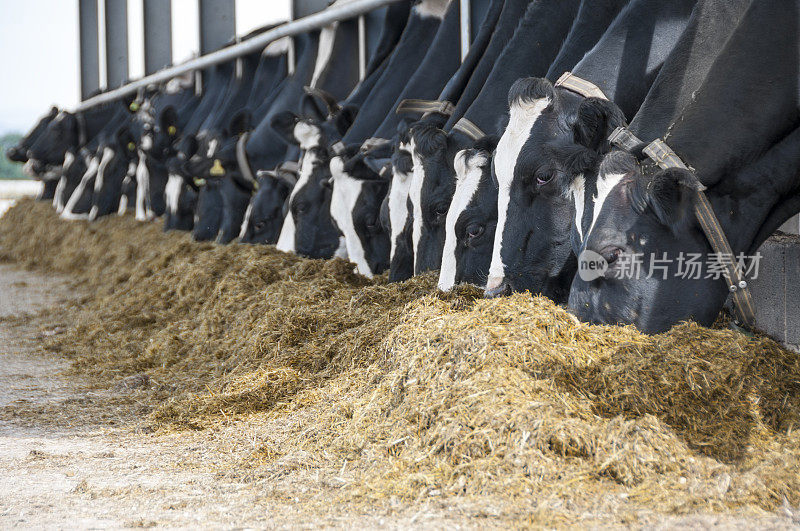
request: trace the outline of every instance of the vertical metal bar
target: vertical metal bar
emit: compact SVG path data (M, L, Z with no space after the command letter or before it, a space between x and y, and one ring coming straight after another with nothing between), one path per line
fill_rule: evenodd
M199 0L199 8L200 54L204 55L222 48L235 37L235 0Z
M464 60L468 54L471 42L471 0L459 0L460 14L460 29L461 51L461 59Z
M366 77L367 57L368 53L367 46L367 38L366 19L364 15L358 16L358 36L359 70L359 79L362 80Z
M105 0L106 53L107 88L116 88L125 84L128 80L129 73L128 64L128 41L127 18L127 0Z
M79 0L79 35L80 57L80 91L82 100L86 100L92 93L96 92L100 85L99 74L99 47L98 24L98 11L97 0Z
M171 0L143 0L144 26L144 40L145 74L148 75L172 64L172 31Z

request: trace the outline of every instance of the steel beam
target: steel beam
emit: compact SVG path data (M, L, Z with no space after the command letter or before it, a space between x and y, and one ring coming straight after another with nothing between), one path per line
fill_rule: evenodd
M233 40L236 36L235 21L235 0L199 0L199 8L200 54L204 55L218 50Z
M106 55L106 87L111 88L120 87L128 81L129 72L128 63L128 39L127 16L127 0L105 0Z
M79 37L80 59L80 87L81 99L85 100L98 90L100 86L99 73L99 47L98 24L98 9L97 0L79 0Z
M144 26L144 41L145 75L151 74L172 64L172 31L171 0L143 0Z
M295 35L328 25L332 22L349 19L400 0L352 0L345 4L331 7L313 15L284 24L248 40L187 62L168 68L130 83L118 89L112 90L89 99L77 106L76 111L81 111L97 105L114 101L147 86L164 82L191 71L199 70L228 61L249 53L261 50L269 43L283 37Z

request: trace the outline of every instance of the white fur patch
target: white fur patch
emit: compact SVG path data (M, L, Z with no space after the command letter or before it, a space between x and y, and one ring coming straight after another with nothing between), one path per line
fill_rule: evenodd
M149 133L142 136L141 147L143 151L149 152L152 148L154 143L152 134L149 134Z
M336 35L336 31L338 27L338 21L330 25L325 27L321 30L318 48L318 52L315 67L310 86L315 88L321 77L325 72L333 53Z
M128 198L124 191L120 198L120 202L118 208L117 214L121 216L126 214L128 206ZM130 173L123 179L123 183L122 187L123 191L130 183L132 179L132 175Z
M507 219L508 206L510 201L510 190L517 161L522 148L527 140L534 125L543 112L551 103L551 98L542 98L532 101L515 102L510 109L509 123L498 144L494 159L494 165L499 187L498 196L498 221L496 229L492 258L487 285L487 289L493 289L499 286L503 281L505 269L501 256L502 242L502 237Z
M413 219L412 224L412 246L414 253L414 270L416 271L417 260L419 253L418 248L422 233L422 214L421 195L425 177L424 170L421 159L416 150L415 142L412 138L409 145L412 158L413 168L411 182L409 188L409 198L412 204Z
M620 182L626 174L608 174L610 175L598 177L597 188L597 195L593 196L592 213L592 221L585 238L588 238L592 231L604 204L610 193Z
M457 180L456 188L446 218L446 235L438 285L440 290L445 291L452 289L456 280L457 261L455 253L458 241L455 228L457 221L474 197L478 189L483 171L483 167L487 164L489 158L484 155L475 155L467 161L467 150L461 150L454 159L454 168L456 172Z
M240 240L244 238L246 233L247 228L250 222L250 219L252 215L253 204L252 199L247 208L240 228L239 237Z
M570 186L570 191L573 197L575 208L575 224L581 241L583 241L582 218L584 211L585 180L583 175L581 174L573 180Z
M174 174L170 174L165 189L165 196L167 211L173 215L177 213L179 204L181 189L182 191L183 180L181 176Z
M279 250L290 253L294 253L296 249L295 235L296 231L296 227L291 208L289 208L283 223L281 231L276 247ZM303 155L298 180L291 192L289 200L290 205L299 191L308 184L317 158L313 152L305 152Z
M64 210L64 193L66 185L66 177L62 175L59 179L54 195L53 205L59 215ZM72 152L68 151L65 154L64 161L62 167L62 173L65 174L71 167L75 160L75 156Z
M363 187L363 182L353 178L345 173L343 160L339 157L334 157L330 163L333 185L330 209L331 216L344 236L347 251L350 261L356 264L359 273L369 278L374 276L367 262L363 245L356 231L354 221L354 209Z
M263 55L270 56L277 56L282 55L288 53L291 44L292 38L287 36L274 41L269 44L263 51Z
M139 156L139 160L136 173L136 181L137 185L136 190L135 219L138 221L150 221L151 215L149 201L149 190L150 186L149 177L149 170L145 161L145 154L140 151Z
M293 133L300 145L300 148L304 150L308 150L319 146L321 139L321 132L319 128L304 121L299 121L294 128Z
M73 212L76 207L78 202L92 179L96 178L100 164L100 162L95 156L92 160L86 171L82 177L80 182L70 197L64 209L61 213L61 218L68 220L88 219L88 214L77 214Z
M391 232L391 242L390 259L394 257L398 241L403 230L407 222L409 213L407 204L409 195L409 191L412 179L412 175L399 172L395 169L389 192L388 210Z
M103 154L94 183L94 190L96 194L101 193L104 185L104 179L107 168L116 153L111 147L107 146L103 149ZM88 218L91 220L96 220L98 213L98 206L93 203Z
M215 139L210 140L206 158L210 159L214 157L217 151L219 143L219 140L215 138Z
M421 17L432 17L440 19L443 19L451 0L424 0L414 7L414 11Z

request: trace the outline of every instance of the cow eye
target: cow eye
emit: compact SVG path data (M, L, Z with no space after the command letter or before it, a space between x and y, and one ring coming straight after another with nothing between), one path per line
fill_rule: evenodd
M609 266L616 262L619 258L623 250L618 247L610 247L603 250L601 254Z
M254 224L254 230L257 231L261 231L265 226L265 221L259 221Z
M552 181L555 175L554 173L550 172L551 173L546 173L538 174L536 179L537 183L537 185L542 186L547 184Z
M449 205L440 204L442 205L435 206L433 211L434 215L438 218L446 217L449 207Z
M299 202L295 204L295 212L299 214L302 214L308 211L309 206L308 203L304 202Z
M483 234L484 230L484 225L477 223L470 223L466 228L466 234L469 239L474 239L479 237Z

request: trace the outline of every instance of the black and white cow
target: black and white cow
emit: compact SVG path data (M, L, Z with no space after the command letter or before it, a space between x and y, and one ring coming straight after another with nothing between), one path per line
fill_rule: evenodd
M574 239L576 253L595 252L607 262L609 272L598 278L575 277L569 297L570 308L583 320L605 323L631 323L647 333L661 332L680 321L691 319L707 325L713 322L729 293L727 283L713 271L712 249L695 216L693 207L698 187L702 187L730 243L735 259L741 253L752 254L776 228L800 209L800 102L797 89L800 49L800 4L795 0L751 3L709 69L703 82L663 132L665 142L692 168L700 184L686 169L659 170L649 163L639 164L633 156L616 151L605 158L596 179L585 179L581 195L578 185L572 187L580 219L576 219ZM680 259L695 254L702 256L701 275L686 275L687 264ZM640 274L616 274L627 263L641 264ZM761 102L757 107L750 105L756 98Z
M58 114L58 107L52 106L48 113L41 117L36 124L16 145L9 147L6 151L6 157L11 161L25 164L23 172L30 177L43 181L43 187L38 200L52 200L54 195L61 169L60 165L55 168L49 168L34 159L29 159L28 152L30 148L51 122Z
M560 193L559 183L565 179L596 170L600 156L610 148L606 139L614 128L625 123L625 115L632 116L640 106L665 59L672 51L687 25L696 1L687 0L665 3L652 0L633 0L620 13L596 45L573 69L574 75L599 87L610 101L597 97L586 97L562 86L555 87L545 78L528 78L517 81L509 93L510 120L498 144L493 164L499 185L498 200L498 221L486 292L490 297L513 291L527 291L546 295L559 302L566 300L576 263L569 241L569 223L572 202ZM560 203L559 208L538 208L540 203L549 204ZM550 78L561 74L549 72Z
M411 148L414 168L410 197L413 208L413 223L414 273L418 273L440 268L445 240L447 212L455 190L456 181L454 161L456 154L474 143L474 137L457 130L449 134L440 128L423 124L411 129ZM526 72L537 72L544 74L561 47L561 43L573 24L580 1L539 0L529 5L524 18L488 80L487 85L498 86L500 77L519 76ZM480 129L492 133L496 132L505 113L498 94L485 88L463 116Z

